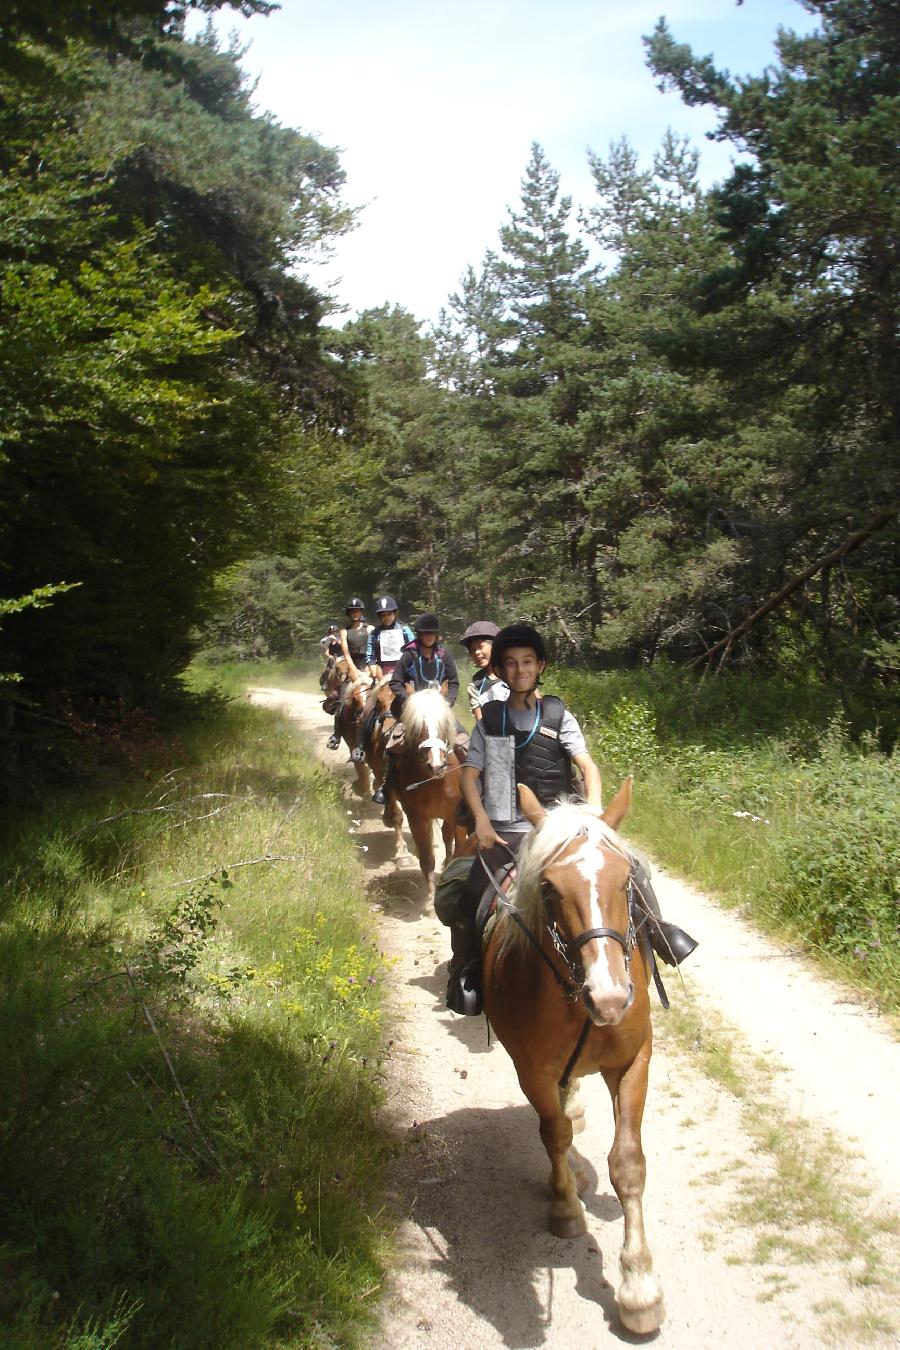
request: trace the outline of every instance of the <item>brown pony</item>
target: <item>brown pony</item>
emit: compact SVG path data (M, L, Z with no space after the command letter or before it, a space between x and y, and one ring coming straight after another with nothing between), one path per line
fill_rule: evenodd
M629 778L601 816L583 804L563 803L546 813L527 787L518 787L523 811L535 827L521 848L512 904L504 904L486 944L483 973L485 1010L490 1023L513 1060L522 1089L540 1118L540 1135L551 1162L550 1229L559 1237L573 1237L587 1231L578 1193L588 1182L571 1147L574 1122L583 1112L574 1105L571 1080L600 1071L612 1097L616 1133L608 1159L610 1179L624 1211L624 1242L620 1260L623 1279L616 1296L624 1326L643 1335L659 1328L665 1313L644 1231L642 1204L646 1167L640 1138L652 1045L647 966L636 940L630 877L630 853L615 831L631 806L631 782Z
M339 708L338 725L341 737L350 752L356 747L358 725L364 713L367 695L374 682L366 675L361 675L351 683L344 695ZM364 761L354 765L356 772L356 782L353 789L359 796L368 797L372 792L371 774L367 763Z
M393 720L387 719L380 725L375 725L368 735L365 746L365 760L377 786L383 783L385 771L385 735L381 733L393 725ZM403 836L404 813L393 795L385 805L382 817L383 823L394 830L395 840L395 861L409 857L409 851ZM363 716L367 717L375 713L388 715L394 696L390 688L390 675L381 675L373 684L367 697Z
M452 748L456 732L456 719L439 690L425 689L412 694L404 706L401 717L404 734L403 750L399 756L394 783L397 796L388 802L384 818L393 806L402 807L407 817L426 884L429 904L434 902L436 884L433 823L440 819L446 862L451 859L456 848L466 837L466 831L456 823L456 812L461 798L459 771L462 762Z

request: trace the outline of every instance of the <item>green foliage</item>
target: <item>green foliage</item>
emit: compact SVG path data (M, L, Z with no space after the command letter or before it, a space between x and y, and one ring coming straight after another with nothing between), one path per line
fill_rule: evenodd
M61 575L79 588L50 611L16 613L6 623L9 668L23 673L21 704L45 718L64 690L78 712L88 699L154 700L188 661L192 631L211 610L216 575L257 550L261 528L274 549L291 539L307 444L318 421L328 430L347 409L347 395L321 335L322 300L298 275L313 252L351 223L339 196L343 177L334 151L255 112L236 51L220 51L210 32L194 45L181 41L174 8L146 5L173 27L169 37L130 27L131 47L114 55L63 40L72 10L60 10L57 47L41 49L43 80L15 68L0 76L0 291L3 301L0 323L0 587L8 595L25 594ZM88 20L109 24L116 48L114 16L94 7Z
M780 906L795 918L813 942L830 951L881 967L884 954L899 956L898 923L900 916L900 823L896 809L899 764L896 754L890 758L852 751L841 722L824 738L820 757L808 761L796 775L796 822L792 831L775 843L780 865L775 887Z
M803 688L736 674L707 682L661 664L647 671L594 674L553 669L545 680L550 691L560 693L584 725L591 750L602 767L608 795L628 772L636 772L634 820L626 829L668 865L751 912L765 926L800 939L843 976L869 988L885 1008L895 1008L900 980L900 829L896 809L900 770L897 754L881 754L868 730L851 740L848 721L834 693L814 685Z
M0 1312L3 1344L31 1347L157 1346L291 1346L348 1343L367 1320L366 1299L380 1282L379 1232L371 1217L384 1150L377 1129L381 960L350 897L359 892L358 866L322 772L270 718L219 706L185 734L180 764L159 760L156 781L141 778L109 798L84 792L7 823L0 928L0 1131L5 1161L0 1189L4 1244Z
M327 596L321 594L328 583L309 574L308 566L293 559L275 556L255 558L236 566L218 579L217 614L209 620L201 634L201 654L203 659L218 661L255 661L295 655L300 645L322 635L314 620Z

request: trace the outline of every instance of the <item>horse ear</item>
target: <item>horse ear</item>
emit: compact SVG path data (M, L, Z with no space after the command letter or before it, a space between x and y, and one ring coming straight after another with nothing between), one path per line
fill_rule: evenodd
M520 804L524 815L534 827L541 826L547 814L533 792L527 785L519 783L517 786Z
M618 829L621 823L629 813L632 801L632 795L633 775L629 775L623 783L609 804L602 813L600 818L613 829Z

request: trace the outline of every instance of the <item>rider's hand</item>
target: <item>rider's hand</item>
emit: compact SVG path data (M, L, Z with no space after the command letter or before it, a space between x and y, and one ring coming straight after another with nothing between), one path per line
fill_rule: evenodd
M494 828L489 819L485 816L483 819L476 822L475 831L479 846L484 850L495 845L503 845L504 842Z

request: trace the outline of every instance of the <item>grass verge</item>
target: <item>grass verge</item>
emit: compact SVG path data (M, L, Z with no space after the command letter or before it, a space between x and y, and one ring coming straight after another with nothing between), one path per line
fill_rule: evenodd
M900 1013L900 818L895 807L900 785L900 754L880 751L870 730L854 735L833 690L797 688L740 676L703 684L679 671L661 666L652 672L593 674L554 670L547 687L560 692L583 722L593 752L611 785L632 771L636 774L635 805L627 832L664 864L749 914L759 927L797 941L831 973L866 990L883 1012Z
M381 1285L384 1226L377 1214L377 1187L386 1147L378 1131L381 959L361 913L362 880L333 783L274 715L212 701L160 763L109 791L65 795L9 823L3 839L0 938L0 1130L4 1160L0 1186L0 1324L7 1347L98 1350L102 1347L321 1347L357 1344Z

